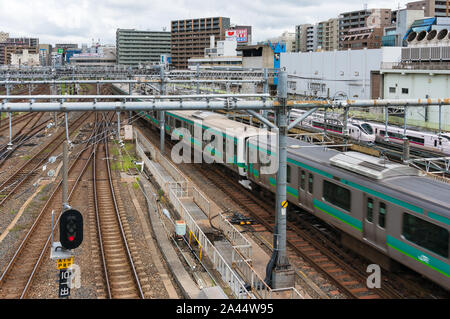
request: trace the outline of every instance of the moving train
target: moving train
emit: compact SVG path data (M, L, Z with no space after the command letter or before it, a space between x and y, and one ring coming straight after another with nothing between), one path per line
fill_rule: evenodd
M313 113L297 125L299 127L303 127L315 130L324 131L326 122L326 131L342 136L344 133L344 126L341 120L335 117L331 117L325 118L323 113ZM348 134L349 137L360 142L371 143L375 143L375 134L370 125L366 122L353 119L349 119L347 126ZM307 111L299 110L291 110L290 119L290 123L300 116ZM274 113L270 111L268 113L268 119L274 121Z
M290 203L313 214L339 230L342 242L385 268L396 265L395 261L412 269L450 291L449 233L450 229L450 185L424 175L414 168L356 152L345 152L319 147L288 137L287 172L287 198ZM253 190L272 195L276 192L276 170L264 175L264 169L277 158L277 150L274 146L277 139L273 133L238 122L229 119L225 116L217 113L201 111L171 111L165 113L165 128L167 133L180 137L194 150L200 150L236 173L239 178L247 180ZM141 116L158 127L156 114L140 112ZM212 132L211 138L206 141L196 137L205 135L205 131Z
M416 130L407 129L406 134L412 148L442 153L446 155L450 155L450 133L441 133L441 135L431 132L424 132ZM368 143L381 142L386 142L385 131L386 131L385 124L370 121L366 121L349 118L347 127L349 137L355 140ZM326 119L323 113L314 113L297 125L300 127L323 131L326 122L326 127L327 131L339 135L343 135L343 123L336 115L328 114ZM388 125L387 134L387 138L390 143L403 144L403 138L404 128L392 125ZM297 117L301 115L307 111L301 110L291 110L291 123ZM269 114L269 119L273 119L273 112Z

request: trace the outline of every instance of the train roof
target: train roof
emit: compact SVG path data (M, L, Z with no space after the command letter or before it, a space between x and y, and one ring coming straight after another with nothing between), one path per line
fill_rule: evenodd
M225 133L232 136L241 138L260 134L263 132L267 132L267 130L262 129L246 124L232 120L222 114L209 111L199 111L191 110L189 111L169 111L173 114L188 120L190 121L194 121L198 123L201 121L204 126L215 129L219 129L223 133Z
M313 163L327 167L326 171L332 178L337 173L345 174L345 179L361 185L386 192L385 188L389 188L389 192L396 193L400 193L414 197L412 201L425 201L444 208L448 216L450 216L448 209L449 205L450 191L450 184L445 183L423 175L420 171L407 165L399 164L368 155L355 152L343 152L322 146L315 145L292 138L288 137L287 142L289 158L296 160L305 159ZM267 144L262 140L260 146L268 148ZM252 143L256 143L256 137L251 138ZM318 165L315 169L321 169Z

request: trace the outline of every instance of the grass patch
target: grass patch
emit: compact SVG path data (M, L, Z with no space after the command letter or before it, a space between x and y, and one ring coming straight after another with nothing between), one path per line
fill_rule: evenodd
M10 229L10 232L15 232L24 230L27 227L24 225L16 225Z

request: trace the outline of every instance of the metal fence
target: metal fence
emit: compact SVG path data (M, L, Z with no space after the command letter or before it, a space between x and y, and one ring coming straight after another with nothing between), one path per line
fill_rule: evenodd
M211 242L200 228L183 203L183 200L193 200L207 215L211 217L211 203L198 189L194 187L182 173L168 161L164 159L156 148L143 138L139 130L134 130L137 154L148 168L157 182L165 192L169 200L182 219L186 222L186 226L196 238L202 250L202 256L208 258L213 268L220 274L222 279L230 288L234 296L239 299L247 299L262 298L266 299L279 298L304 299L295 288L271 289L251 266L252 248L251 244L226 218L223 214L218 213L217 223L219 228L232 245L232 261L230 265ZM150 154L170 174L174 173L174 180L170 181L168 177L164 177L153 162L146 157L146 152Z

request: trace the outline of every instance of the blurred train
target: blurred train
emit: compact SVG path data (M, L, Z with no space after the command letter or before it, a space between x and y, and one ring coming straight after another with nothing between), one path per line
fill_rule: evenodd
M390 141L390 143L403 144L403 138L404 128L392 125L388 125L387 134L385 124L369 121L365 121L349 118L347 126L348 136L356 141L369 143ZM446 155L450 155L450 133L442 133L424 132L416 130L407 129L406 134L412 148L442 153ZM314 113L296 126L314 130L324 131L325 129L333 134L343 135L344 125L341 119L337 115L329 114L325 117L323 113ZM292 110L290 116L291 123L298 117L307 112L303 110ZM270 112L268 117L273 120L273 112Z
M313 214L339 230L342 242L388 269L393 260L410 268L450 291L449 233L450 229L450 185L423 175L414 168L355 152L345 152L319 147L288 137L287 172L287 198L290 203ZM253 191L272 196L276 191L276 172L263 173L268 163L276 159L278 151L275 147L276 135L261 129L229 119L225 116L217 113L201 111L171 111L165 113L165 131L184 140L192 150L196 150L219 162L231 171L235 172L237 178L244 179L250 184ZM160 127L155 113L139 113L150 125ZM195 136L195 129L198 136L204 136L206 130L215 133L206 141ZM223 140L221 145L217 136L222 136Z

